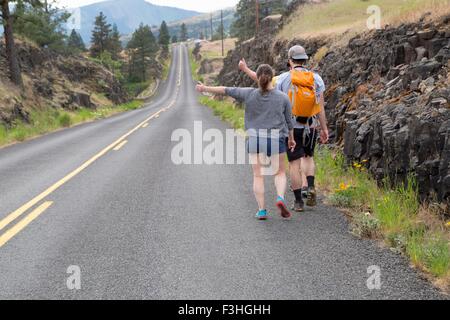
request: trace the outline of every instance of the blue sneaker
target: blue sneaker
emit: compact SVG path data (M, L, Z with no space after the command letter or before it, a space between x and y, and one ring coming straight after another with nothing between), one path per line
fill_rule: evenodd
M288 209L286 204L284 198L278 196L276 206L279 208L281 216L285 219L288 219L292 217L291 213Z
M267 211L265 210L261 210L256 214L256 218L259 220L267 220L268 216Z

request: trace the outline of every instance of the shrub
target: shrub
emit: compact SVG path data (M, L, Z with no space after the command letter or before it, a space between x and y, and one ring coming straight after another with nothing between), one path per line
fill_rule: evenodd
M2 125L0 125L0 145L1 145L7 142L8 135L6 134L8 134L6 128Z
M12 138L16 141L24 141L27 137L27 131L24 125L22 123L17 125L16 126L11 132Z
M62 127L70 127L71 123L72 125L72 120L70 115L67 113L62 113L58 118L58 124Z
M380 221L375 217L369 213L361 213L353 216L352 227L352 233L357 236L362 238L365 237L371 238L375 238L379 237L380 233Z

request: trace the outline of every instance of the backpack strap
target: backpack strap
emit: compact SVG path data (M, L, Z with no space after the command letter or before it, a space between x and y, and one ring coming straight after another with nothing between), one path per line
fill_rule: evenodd
M297 91L298 93L298 88L294 85L293 85L291 81L291 84L290 89L292 94L290 95L292 95L291 102L292 106L296 105L295 104L295 96Z

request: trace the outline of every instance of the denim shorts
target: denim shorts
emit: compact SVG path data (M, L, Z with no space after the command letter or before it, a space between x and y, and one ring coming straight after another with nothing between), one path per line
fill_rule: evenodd
M250 136L247 140L247 152L250 154L266 154L269 158L273 155L286 153L287 149L286 138L282 138L278 139L264 137Z

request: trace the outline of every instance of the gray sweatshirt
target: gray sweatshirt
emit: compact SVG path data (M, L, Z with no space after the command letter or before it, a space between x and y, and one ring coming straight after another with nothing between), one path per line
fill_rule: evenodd
M279 130L279 137L284 138L288 136L289 130L293 129L291 110L291 104L288 96L283 92L276 90L272 90L264 94L263 95L260 89L252 88L226 88L226 94L245 104L245 129L249 135L255 135L254 130L267 129L268 131L269 137L277 137L271 130ZM265 134L260 134L258 135L262 136Z

